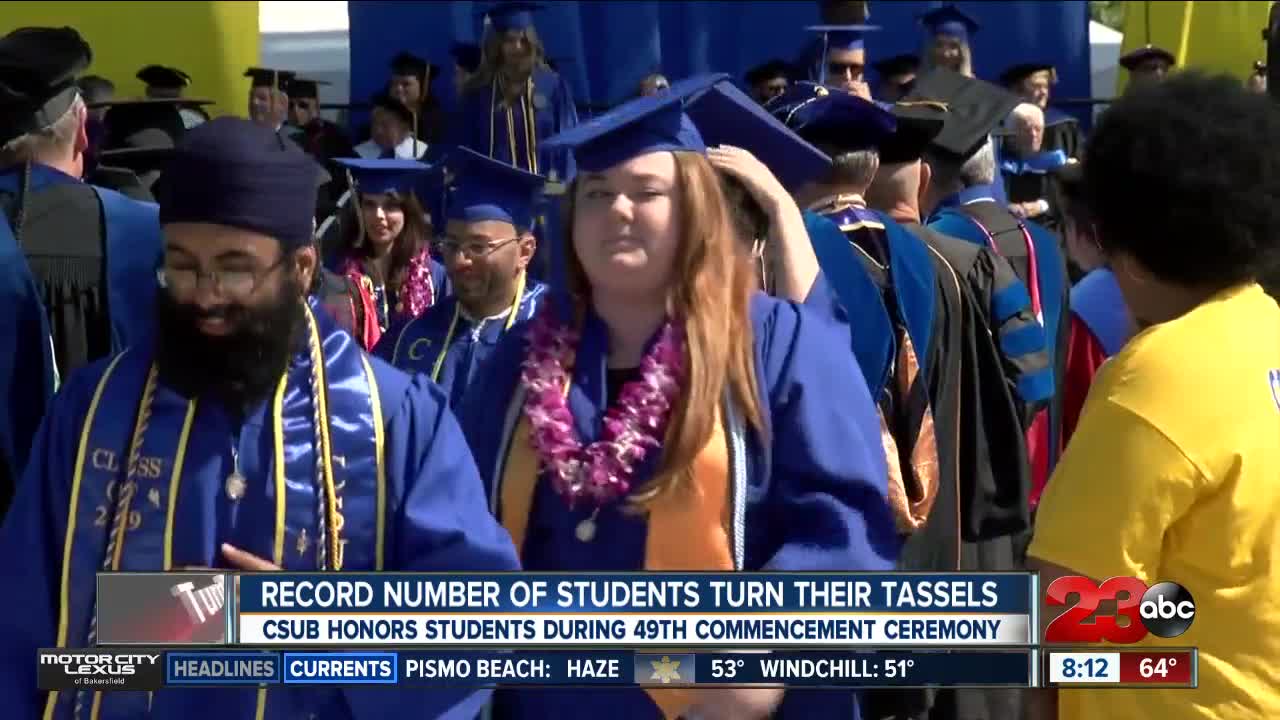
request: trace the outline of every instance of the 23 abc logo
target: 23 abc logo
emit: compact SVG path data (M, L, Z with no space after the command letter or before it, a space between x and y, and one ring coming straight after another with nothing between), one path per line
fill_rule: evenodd
M1113 577L1098 586L1090 579L1078 576L1065 576L1057 579L1046 588L1046 599L1049 606L1067 606L1067 610L1049 625L1045 633L1044 642L1076 642L1095 643L1105 641L1117 644L1136 643L1150 634L1163 638L1179 637L1189 629L1195 618L1196 606L1190 592L1175 582L1160 582L1148 587L1142 581L1132 577ZM1091 624L1082 622L1097 611L1100 601L1116 600L1115 615L1097 614ZM1068 596L1078 593L1079 599L1073 606L1068 601ZM1128 621L1122 625L1117 621L1123 617Z

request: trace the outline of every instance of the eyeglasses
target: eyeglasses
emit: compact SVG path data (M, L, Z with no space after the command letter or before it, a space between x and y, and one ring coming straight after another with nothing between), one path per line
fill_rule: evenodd
M483 241L469 241L461 242L447 237L437 240L434 246L440 255L447 259L455 253L460 252L469 260L481 260L507 245L520 239L520 237L513 237L499 240Z
M215 293L223 297L243 298L252 294L268 276L285 263L286 257L282 257L269 267L262 270L222 270L204 271L192 268L176 268L161 266L156 271L157 281L160 287L178 295L191 295L198 291L203 280L207 279L211 282Z

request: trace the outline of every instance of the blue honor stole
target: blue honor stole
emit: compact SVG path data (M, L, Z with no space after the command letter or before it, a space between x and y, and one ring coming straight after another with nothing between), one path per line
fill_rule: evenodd
M191 442L201 400L187 399L159 385L157 368L149 355L136 347L113 358L96 386L80 434L74 469L60 583L58 647L87 647L96 642L95 593L82 590L93 587L99 571L167 571L174 568L174 535L179 526L176 511L184 483L196 485L189 493L221 498L225 445ZM271 460L262 463L262 493L271 507L272 531L246 549L288 570L383 569L387 508L383 421L378 386L369 360L348 334L338 331L313 300L306 309L309 352L292 363L274 392L262 444L272 447ZM145 715L148 701L146 693L114 693L109 701L114 717ZM44 717L51 719L70 707L51 692ZM102 695L93 691L91 716L97 718ZM75 706L89 708L89 692L77 696ZM296 552L286 552L286 536L296 539ZM259 709L265 701L265 690L259 690ZM214 553L223 538L211 539Z
M863 229L882 230L885 234L889 262L888 273L901 321L917 353L921 374L930 372L928 350L933 326L936 297L936 274L927 248L898 223L878 212L853 206L818 209L818 213L833 221L842 234L811 233L811 238L821 269L850 315L853 350L873 398L878 398L888 382L896 351L896 318L891 318L881 291L854 253L851 240L843 234Z
M1003 173L1012 175L1035 174L1043 175L1053 171L1067 164L1068 158L1062 150L1040 152L1023 159L1007 159L1000 163L1000 168Z

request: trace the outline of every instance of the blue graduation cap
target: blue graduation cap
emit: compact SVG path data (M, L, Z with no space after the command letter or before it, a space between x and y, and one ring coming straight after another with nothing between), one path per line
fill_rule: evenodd
M425 174L433 170L432 167L416 160L404 159L381 159L341 158L334 161L350 170L353 181L359 192L371 194L418 192L423 186Z
M819 25L806 27L807 31L819 33L822 35L820 54L816 59L818 66L817 82L825 84L827 71L827 59L829 51L833 49L842 50L859 50L865 48L865 33L881 30L880 26L857 24L859 25Z
M510 1L496 4L483 13L492 23L495 30L499 32L505 32L509 30L523 30L533 26L533 13L540 10L544 7L541 3Z
M788 190L792 191L817 178L824 177L831 169L831 160L826 154L803 139L739 89L726 74L705 74L686 79L673 84L669 92L685 101L685 111L707 145L731 145L748 150L765 164Z
M698 131L686 117L680 97L669 92L630 100L609 111L543 141L543 150L568 150L572 152L579 171L599 172L646 153L660 151L686 151L705 153L706 146Z
M768 110L779 120L805 140L833 154L878 148L895 133L897 126L895 116L881 105L842 91L833 91L814 83L795 83L781 96L769 103Z
M520 230L532 230L539 192L546 182L545 178L464 147L457 147L450 152L445 161L451 184L446 213L447 219L468 222L499 221L508 222Z
M940 8L927 12L920 16L920 20L933 36L944 36L956 38L964 42L968 42L969 36L977 33L980 28L980 23L953 4L948 4Z

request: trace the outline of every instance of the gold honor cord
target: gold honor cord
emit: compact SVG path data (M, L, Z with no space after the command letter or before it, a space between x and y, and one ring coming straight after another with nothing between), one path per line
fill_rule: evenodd
M455 303L455 309L448 329L440 350L434 362L431 376L432 382L438 382L440 373L450 345L461 317L461 302ZM525 290L526 280L526 273L522 271L518 278L516 292L503 329L509 331L514 324Z
M520 99L523 119L523 130L526 142L525 155L528 170L535 174L539 173L536 152L536 124L532 111L534 107L533 99L534 89L532 77L526 81L525 91ZM497 107L498 89L500 78L496 77L491 85L491 98L489 110L489 157L495 157L496 123L494 118ZM519 167L516 157L517 146L514 122L513 108L509 105L506 109L506 127L510 151L511 165Z

